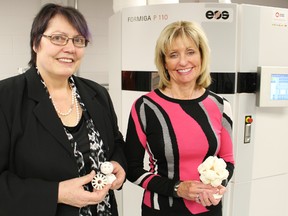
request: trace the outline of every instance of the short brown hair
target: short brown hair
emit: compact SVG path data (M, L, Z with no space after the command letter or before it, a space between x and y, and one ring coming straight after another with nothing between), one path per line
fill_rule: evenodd
M90 36L90 34L87 23L84 17L77 9L70 7L66 7L59 5L51 3L43 6L34 19L33 23L32 24L30 35L30 40L31 58L29 62L29 66L33 66L36 67L36 54L33 48L33 45L36 49L37 48L39 47L42 35L45 31L46 30L51 19L55 17L56 15L60 15L66 18L71 25L84 37L88 40Z

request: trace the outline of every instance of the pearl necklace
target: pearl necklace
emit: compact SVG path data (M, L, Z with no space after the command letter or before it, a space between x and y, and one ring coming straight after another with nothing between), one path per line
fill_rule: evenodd
M76 95L74 91L72 89L71 98L72 103L71 105L67 112L63 113L65 112L62 112L58 109L51 96L50 97L50 98L55 109L58 114L62 116L69 116L67 115L71 114L72 110L73 110L74 104L77 99L76 100ZM77 102L76 105L76 109L77 111L78 104ZM79 109L78 112L79 114Z
M76 94L73 95L75 95L74 98L76 102L76 123L77 125L80 120L80 114L78 102L76 96Z

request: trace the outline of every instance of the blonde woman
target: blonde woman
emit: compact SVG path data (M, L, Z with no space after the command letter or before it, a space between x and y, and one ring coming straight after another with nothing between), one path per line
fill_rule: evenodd
M209 67L209 48L207 39L201 27L194 22L178 21L170 24L163 29L156 43L155 60L160 79L159 88L137 99L132 107L127 130L125 153L128 161L127 179L145 189L143 196L142 211L143 216L222 216L221 198L214 198L214 194L224 195L226 189L226 180L222 185L215 187L201 182L197 168L208 156L216 156L222 158L226 162L229 175L227 180L231 179L234 168L234 162L232 144L232 129L231 108L228 101L207 89L211 82ZM143 161L145 150L149 156L149 170L144 169Z

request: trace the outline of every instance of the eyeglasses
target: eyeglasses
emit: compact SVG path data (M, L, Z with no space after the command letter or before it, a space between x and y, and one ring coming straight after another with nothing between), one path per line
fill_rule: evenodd
M65 46L68 42L71 39L75 47L81 48L86 47L89 41L82 36L78 36L71 38L65 35L61 34L53 34L49 36L49 35L42 34L42 36L49 39L52 44L60 46Z

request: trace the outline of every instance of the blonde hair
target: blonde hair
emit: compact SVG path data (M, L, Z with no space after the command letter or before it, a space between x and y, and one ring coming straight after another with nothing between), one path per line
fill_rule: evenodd
M165 57L168 50L172 43L179 37L184 39L187 38L191 39L194 41L200 52L201 58L201 70L200 75L197 80L196 83L198 86L206 88L211 84L211 79L209 66L210 62L210 49L208 44L208 40L204 32L200 26L194 22L182 21L178 21L170 24L165 27L160 34L158 39L156 43L155 52L155 64L158 70L159 78L160 76L159 83L159 88L164 89L170 86L170 78L168 73L165 67Z

